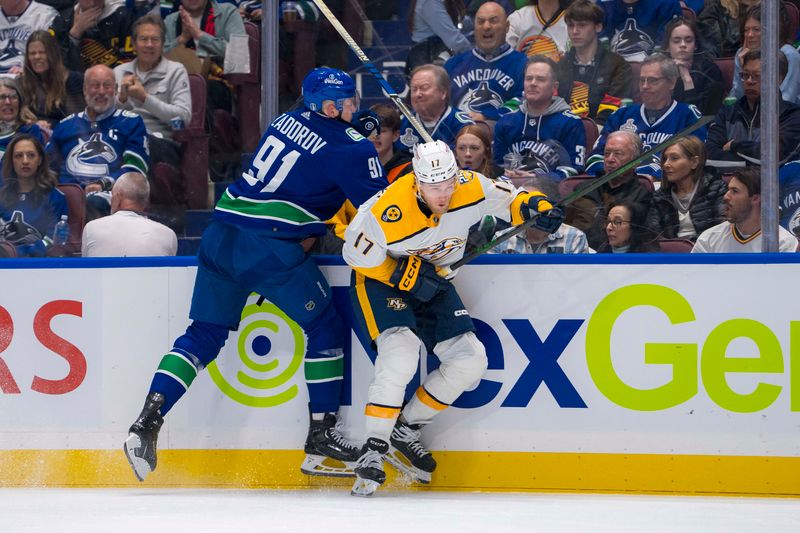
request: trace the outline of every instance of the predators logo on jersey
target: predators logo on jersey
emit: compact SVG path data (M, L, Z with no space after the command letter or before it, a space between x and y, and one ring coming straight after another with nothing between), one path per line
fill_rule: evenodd
M385 209L381 216L381 220L385 222L395 222L399 221L402 217L402 213L400 209L397 205L391 205Z
M412 250L407 250L408 255L416 255L430 262L436 262L447 256L453 252L459 249L464 245L466 241L460 238L447 238L429 247Z

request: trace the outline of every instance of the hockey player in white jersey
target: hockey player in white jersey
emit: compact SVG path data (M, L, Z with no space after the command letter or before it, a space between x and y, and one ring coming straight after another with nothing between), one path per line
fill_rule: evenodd
M377 348L374 378L369 388L366 409L366 441L355 469L357 479L352 491L353 495L371 495L385 480L384 459L422 483L430 482L436 462L420 441L420 430L482 377L487 365L485 349L476 336L474 324L450 280L454 274L447 268L463 256L470 227L488 215L498 217L516 226L535 216L534 226L548 233L555 231L562 222L564 213L539 192L530 193L471 171L459 171L452 150L440 140L414 146L413 172L400 177L386 189L363 204L345 232L344 258L353 269L351 292L356 317ZM416 372L422 346L438 355L442 365L431 373L402 410L405 388Z

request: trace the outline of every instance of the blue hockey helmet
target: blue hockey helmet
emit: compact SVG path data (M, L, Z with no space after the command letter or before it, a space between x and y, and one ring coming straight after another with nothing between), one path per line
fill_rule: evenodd
M337 109L341 112L344 99L353 98L356 94L355 83L350 75L338 69L322 67L313 69L305 78L302 85L303 100L305 107L313 111L321 111L323 102L327 100L333 101Z

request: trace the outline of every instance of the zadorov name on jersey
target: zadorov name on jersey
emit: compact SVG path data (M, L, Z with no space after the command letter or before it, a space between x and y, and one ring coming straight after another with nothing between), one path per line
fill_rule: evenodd
M318 134L309 130L306 126L297 121L289 115L284 114L278 117L272 125L281 133L304 149L314 154L320 149L328 143L321 139Z
M750 413L764 410L774 404L783 391L784 386L768 382L783 379L790 395L789 402L791 412L800 412L800 339L800 320L788 323L789 341L789 376L784 376L786 363L778 336L765 324L752 319L736 318L724 321L711 329L702 343L693 342L677 333L673 342L646 343L642 346L629 347L626 353L612 353L612 333L617 347L620 340L633 333L616 324L623 313L635 313L646 308L663 314L665 321L658 324L658 337L663 341L666 323L681 325L698 320L689 301L674 289L659 285L642 284L623 287L612 292L599 303L588 319L559 319L543 339L530 320L523 318L502 319L501 322L527 360L526 365L501 403L501 407L527 407L541 386L546 387L560 408L588 408L587 404L559 360L586 321L585 346L572 346L570 366L581 365L584 354L588 372L595 387L604 397L623 408L636 411L658 411L673 408L697 396L701 383L708 398L722 409L737 413ZM489 376L495 377L505 366L504 347L497 332L487 323L473 317L479 338L487 348ZM477 408L488 404L498 397L504 384L486 377L472 390L464 392L453 405L460 408ZM656 388L638 389L624 380L633 372L647 372L650 367L662 377L665 365L670 367L672 377ZM728 346L735 341L754 345L747 357L727 357ZM730 374L739 374L736 391L728 384ZM428 356L428 373L439 364L434 356ZM745 393L740 392L742 378L749 382ZM362 344L374 362L375 353ZM552 402L541 395L537 401Z

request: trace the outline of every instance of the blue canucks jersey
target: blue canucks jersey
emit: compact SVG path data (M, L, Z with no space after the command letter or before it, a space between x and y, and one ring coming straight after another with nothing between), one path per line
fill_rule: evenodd
M619 109L608 117L603 130L603 134L599 137L587 162L586 174L601 175L604 171L603 157L607 134L619 130L632 132L638 134L642 140L644 152L672 137L676 133L697 122L701 117L701 113L694 105L679 103L673 100L672 104L664 114L651 124L647 120L643 104L630 105ZM654 154L652 160L642 162L641 166L637 167L637 173L650 176L656 179L661 179L660 154ZM708 127L704 126L696 130L691 134L705 141Z
M326 229L325 221L333 217L347 199L357 206L387 186L386 178L373 144L356 131L347 122L328 118L316 112L302 109L281 114L271 123L261 140L257 151L238 180L228 187L215 207L214 218L219 221L250 230L300 236L325 234Z
M448 106L440 118L433 124L422 124L434 140L440 140L446 143L453 150L455 146L455 136L465 125L474 124L474 121L465 113ZM419 134L410 123L407 118L403 117L400 128L400 138L395 142L394 149L400 151L411 151L411 148L416 144L423 141ZM416 118L422 122L417 114Z
M780 225L796 236L800 235L800 161L794 161L781 166L779 172L779 203Z
M524 72L527 59L524 54L511 48L508 44L504 44L497 55L488 59L478 48L462 53L449 59L444 66L451 78L451 103L461 111L482 113L487 119L496 121L502 115L513 110L506 103L522 95Z
M519 109L500 118L495 127L493 146L494 163L499 166L503 164L503 155L510 153L521 154L524 168L538 173L547 174L557 180L578 174L583 170L585 153L585 132L581 119L571 113L569 105L560 97L554 97L550 108L542 115L530 115L527 110L527 103L523 102Z
M43 145L46 143L40 127L36 124L24 124L17 129L17 130L9 132L5 134L0 134L0 160L2 160L8 145L15 135L20 134L27 134L32 136L38 140Z
M140 116L131 112L113 108L92 122L84 112L75 113L65 118L56 125L46 148L51 167L57 172L61 183L77 183L83 186L106 177L114 180L126 172L139 172L146 175L148 171L149 158L145 124Z
M629 62L641 62L653 51L654 47L662 45L665 27L671 19L682 15L679 0L650 0L627 3L622 0L603 0L600 5L605 10L603 37L610 39L610 49L622 56Z

